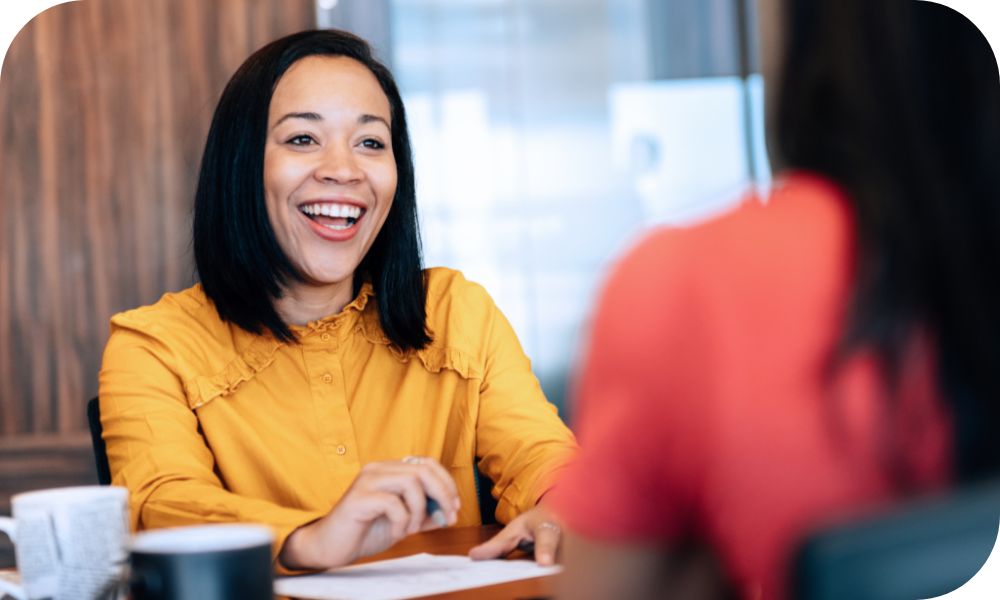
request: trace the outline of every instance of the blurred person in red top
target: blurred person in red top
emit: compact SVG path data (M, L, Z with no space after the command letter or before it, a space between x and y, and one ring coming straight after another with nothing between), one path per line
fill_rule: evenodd
M643 598L674 590L677 598L712 590L685 586L699 584L688 549L707 548L733 591L743 598L785 598L791 556L804 535L825 522L858 514L904 497L990 476L1000 464L1000 435L996 434L1000 377L1000 77L990 45L970 21L947 7L915 0L760 0L764 72L768 92L768 146L777 177L768 198L750 197L732 213L693 228L656 230L637 244L612 271L600 298L576 389L577 429L584 451L550 495L567 529L565 589L566 598Z

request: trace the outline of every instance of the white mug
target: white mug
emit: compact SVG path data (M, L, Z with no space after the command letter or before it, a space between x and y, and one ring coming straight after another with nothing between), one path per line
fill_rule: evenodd
M0 516L0 531L7 534L15 544L15 553L21 586L0 579L0 591L21 599L52 598L56 600L95 599L111 591L120 580L126 563L129 528L128 521L128 492L125 488L108 486L84 486L35 491L15 495L12 499L13 518Z

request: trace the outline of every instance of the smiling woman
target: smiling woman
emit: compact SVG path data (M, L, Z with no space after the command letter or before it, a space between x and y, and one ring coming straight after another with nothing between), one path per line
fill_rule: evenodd
M534 540L538 562L553 561L560 530L540 500L576 448L572 436L543 395L511 327L483 289L449 269L421 270L411 157L404 108L391 74L372 57L368 44L351 34L331 30L297 33L262 48L242 65L223 92L208 135L196 197L193 243L201 284L114 317L100 377L101 416L114 483L130 488L132 527L142 529L205 522L260 522L274 528L276 566L288 569L329 568L384 549L409 534L443 525L481 523L476 490L476 465L493 481L498 519L508 525L498 536L471 551L474 558L498 557L524 540Z
M256 334L267 330L283 342L295 339L288 325L336 313L370 280L379 306L379 321L387 337L402 350L421 349L431 340L424 325L426 298L421 270L412 159L403 104L391 73L373 58L366 42L349 34L329 31L300 33L272 43L251 56L235 74L220 99L206 145L196 200L194 235L196 260L203 287L222 318ZM310 236L299 235L319 219L305 219L305 213L333 213L335 204L382 212L382 220L360 214L357 241L338 238L334 227L313 228ZM339 294L325 302L310 284L331 283L330 276L337 276ZM298 313L300 303L317 304L305 314ZM282 308L296 315L280 315Z
M348 57L309 56L292 65L278 83L270 105L264 168L264 187L268 215L280 247L304 280L287 288L277 307L286 322L304 322L338 312L353 296L353 274L384 224L396 190L397 178L391 140L390 105L376 78L364 65Z

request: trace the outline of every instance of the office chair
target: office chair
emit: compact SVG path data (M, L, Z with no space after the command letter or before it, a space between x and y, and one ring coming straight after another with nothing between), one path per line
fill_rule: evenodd
M495 515L498 503L491 493L493 482L480 471L477 463L475 467L475 483L477 498L481 516L482 525L498 524Z
M944 497L909 504L888 514L829 528L808 538L798 553L794 569L794 597L804 600L912 600L939 596L958 588L980 570L994 546L1000 525L1000 480L972 486Z
M102 437L102 427L100 419L100 412L99 399L96 396L88 401L87 406L87 416L90 432L98 478L98 482L102 485L110 485L111 481L111 476L105 443Z

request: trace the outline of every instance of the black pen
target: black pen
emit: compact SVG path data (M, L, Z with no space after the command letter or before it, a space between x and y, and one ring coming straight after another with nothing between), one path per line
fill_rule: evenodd
M439 527L447 527L447 519L439 503L429 496L426 499L426 512L428 516L430 516Z

